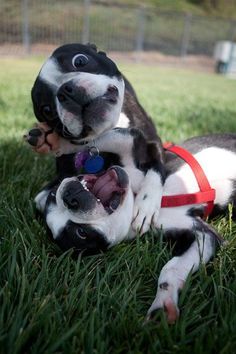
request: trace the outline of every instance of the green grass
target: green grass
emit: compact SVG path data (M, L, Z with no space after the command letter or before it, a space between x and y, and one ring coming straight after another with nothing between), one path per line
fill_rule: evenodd
M229 242L225 248L219 251L216 258L189 279L180 298L181 318L174 326L168 326L164 317L160 314L156 321L144 325L145 314L155 295L157 277L162 267L171 256L159 233L153 233L127 244L121 244L105 254L74 261L69 253L63 254L50 242L42 224L35 219L33 198L44 183L52 178L55 169L51 158L37 156L22 142L22 136L35 121L30 100L30 89L42 62L38 59L24 60L0 60L1 69L0 76L0 145L0 302L0 352L4 354L27 353L187 353L216 353L226 354L236 352L236 281L235 277L236 259L236 227L229 217L214 221L215 226ZM121 68L134 85L142 103L155 120L163 140L177 141L193 135L210 132L236 132L236 82L221 77L170 68L145 67L140 65L121 64Z

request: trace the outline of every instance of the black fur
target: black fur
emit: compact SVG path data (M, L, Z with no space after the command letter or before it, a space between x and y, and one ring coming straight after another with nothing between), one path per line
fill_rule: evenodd
M73 254L78 256L82 251L82 254L87 256L96 254L100 252L104 252L108 248L109 244L105 239L104 236L97 231L87 225L83 224L77 224L69 221L64 228L60 233L58 237L55 241L62 250L66 251L73 248Z
M108 57L107 57L105 53L97 51L96 46L88 44L89 45L85 45L77 43L73 43L71 44L67 44L62 46L58 48L52 53L52 57L57 61L61 69L64 73L76 71L78 70L72 65L71 58L75 56L75 55L79 53L84 54L89 58L89 62L86 65L78 67L80 72L86 72L96 74L102 74L106 75L110 77L115 76L121 76L121 75L115 63Z

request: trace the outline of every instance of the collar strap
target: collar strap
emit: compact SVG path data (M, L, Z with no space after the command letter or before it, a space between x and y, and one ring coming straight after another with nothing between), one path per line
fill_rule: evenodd
M207 218L213 210L215 197L215 189L212 189L210 184L201 166L195 158L190 152L179 146L174 145L170 143L165 143L163 146L165 150L166 150L175 154L185 161L189 165L193 172L197 181L200 191L195 193L187 194L183 194L171 196L163 196L162 199L161 207L174 207L186 205L207 203L204 212L204 218Z

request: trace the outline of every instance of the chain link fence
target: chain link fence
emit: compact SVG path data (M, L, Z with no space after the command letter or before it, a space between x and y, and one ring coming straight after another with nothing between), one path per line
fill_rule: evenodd
M106 51L134 52L151 51L156 51L163 54L175 56L200 55L212 56L214 48L216 42L222 40L236 40L236 22L232 20L199 16L189 14L172 12L162 12L155 8L144 6L133 6L121 5L110 2L84 0L0 0L0 54L44 53L51 50L51 48L68 42L96 43L98 47Z

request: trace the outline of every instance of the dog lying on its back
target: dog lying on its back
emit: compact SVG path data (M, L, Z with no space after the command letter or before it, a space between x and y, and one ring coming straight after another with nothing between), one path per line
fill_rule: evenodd
M67 174L64 168L64 177L73 175L73 165L70 157L66 155L68 152L66 146L74 144L83 146L107 131L115 127L134 127L140 129L147 139L156 141L158 155L158 164L150 165L145 171L147 178L147 184L144 180L135 202L133 227L144 232L149 229L151 218L158 218L163 185L165 179L164 156L162 145L152 122L138 101L137 97L131 85L122 75L113 61L103 52L98 52L95 45L68 44L56 49L43 66L34 84L32 91L32 98L35 114L38 120L48 126L64 140L64 144L60 143L62 158L57 158L58 173L61 174L61 164L67 164ZM41 137L37 129L32 129L27 136L28 141L39 152L48 152L50 148L50 135L47 140L49 144L41 143ZM159 193L154 201L151 197L143 199L147 193L148 184L151 179ZM58 178L51 185L58 182Z
M47 187L39 193L35 200L37 208L42 213L55 241L64 251L73 247L76 253L93 254L100 250L104 250L122 241L135 237L131 227L134 204L134 195L139 188L145 176L143 169L148 168L149 164L154 164L158 156L155 145L148 143L140 132L134 129L113 129L96 140L96 145L103 154L111 153L109 162L110 168L97 175L83 175L67 178L52 188ZM217 231L200 218L204 215L205 204L193 204L179 207L162 208L158 219L152 219L153 227L162 230L167 239L175 242L175 255L163 268L159 276L157 294L148 312L148 319L160 308L166 311L168 322L173 323L178 317L178 294L190 272L198 269L201 262L207 263L213 255L217 244L222 240ZM225 212L229 203L233 203L233 217L236 217L236 134L219 134L192 138L180 145L190 151L201 165L212 187L217 191L212 215ZM189 166L178 157L166 152L166 161L167 177L164 187L164 195L176 195L198 192L198 185ZM155 196L155 189L150 183L148 192ZM119 161L121 166L112 166Z

